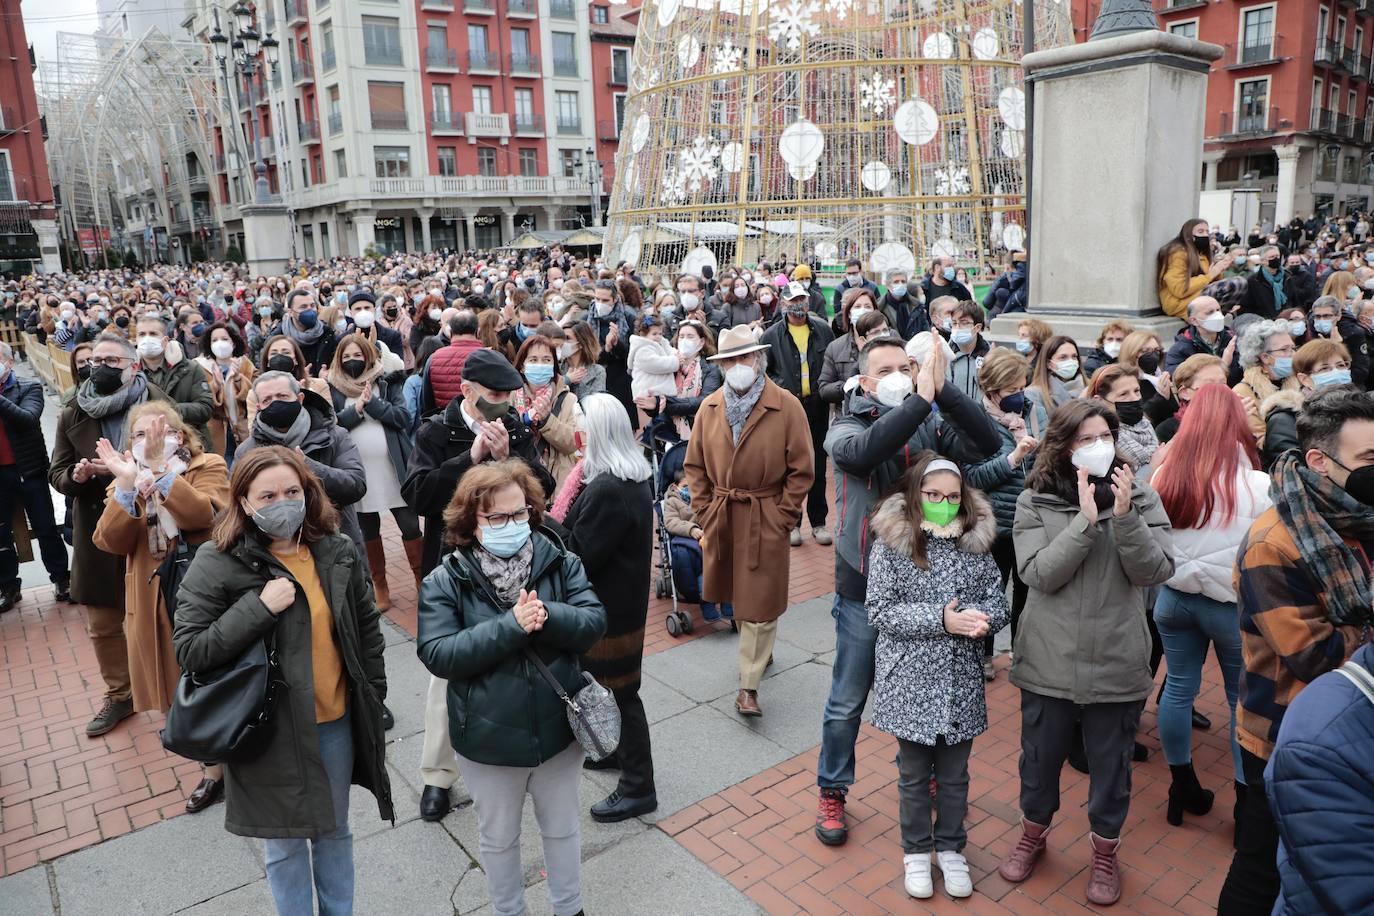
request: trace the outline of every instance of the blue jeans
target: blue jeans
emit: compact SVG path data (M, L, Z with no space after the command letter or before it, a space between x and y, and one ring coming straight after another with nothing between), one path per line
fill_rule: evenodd
M279 916L313 916L314 896L318 896L319 916L350 916L353 912L354 885L353 842L348 822L349 796L354 757L351 729L351 713L347 712L340 719L317 725L319 751L327 774L336 828L313 839L269 839L265 841L265 861L267 876Z
M1245 783L1238 744L1235 738L1235 712L1243 661L1236 603L1215 601L1200 594L1183 593L1164 585L1160 590L1153 614L1161 638L1168 674L1158 712L1160 738L1167 762L1173 766L1191 763L1191 711L1199 690L1209 642L1215 646L1230 711L1230 736L1235 778L1238 783Z
M868 622L864 603L844 598L837 593L832 610L836 628L836 653L832 673L832 685L823 713L822 741L818 764L818 787L845 790L855 781L855 747L864 707L874 679L876 631Z

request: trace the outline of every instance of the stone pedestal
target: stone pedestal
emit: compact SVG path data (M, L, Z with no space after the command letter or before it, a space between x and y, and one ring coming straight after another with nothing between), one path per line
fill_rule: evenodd
M38 238L41 260L41 272L45 274L58 273L62 271L60 255L60 236L56 219L32 219L31 224Z
M376 239L375 228L376 214L371 212L358 211L352 214L357 247L356 256L364 256L368 248L374 246Z
M245 205L240 208L243 226L245 256L250 274L268 276L285 274L287 261L292 255L292 228L290 215L285 205Z
M1169 341L1181 322L1162 315L1157 298L1155 255L1189 217L1197 216L1208 68L1224 51L1218 46L1159 31L1142 31L1026 55L1023 61L1028 88L1034 93L1032 219L1029 236L1030 313L1084 344L1094 342L1104 323L1120 317ZM1021 313L994 320L991 332L995 340L1014 340Z

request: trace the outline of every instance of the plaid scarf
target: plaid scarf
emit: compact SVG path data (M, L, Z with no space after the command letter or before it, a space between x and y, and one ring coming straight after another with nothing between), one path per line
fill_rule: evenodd
M1362 561L1342 539L1346 536L1362 540L1374 539L1374 509L1359 502L1328 479L1317 474L1303 465L1298 450L1290 450L1279 457L1272 470L1270 494L1281 519L1293 536L1304 562L1314 579L1323 585L1329 617L1336 626L1365 626L1371 622L1371 593L1368 574Z

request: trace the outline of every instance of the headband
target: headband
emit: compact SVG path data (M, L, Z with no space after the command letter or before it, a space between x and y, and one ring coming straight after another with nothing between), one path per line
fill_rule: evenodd
M924 470L922 478L936 472L952 472L962 480L962 473L959 467L954 462L941 458L937 458L929 463Z

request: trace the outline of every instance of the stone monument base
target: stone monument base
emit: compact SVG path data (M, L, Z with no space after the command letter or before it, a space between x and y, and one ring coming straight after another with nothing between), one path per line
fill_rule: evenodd
M254 276L271 276L285 274L287 262L293 251L290 214L285 206L273 204L245 206L241 208L245 246L244 254L250 271Z
M1148 316L1135 316L1118 312L1105 312L1101 314L1067 313L1058 314L1036 309L1030 312L1019 312L999 316L993 320L986 335L995 344L1012 345L1017 338L1017 328L1020 322L1028 318L1034 318L1049 324L1056 332L1073 338L1080 348L1094 346L1103 327L1112 320L1126 320L1137 330L1152 332L1158 336L1166 350L1184 325L1183 321L1160 314Z

